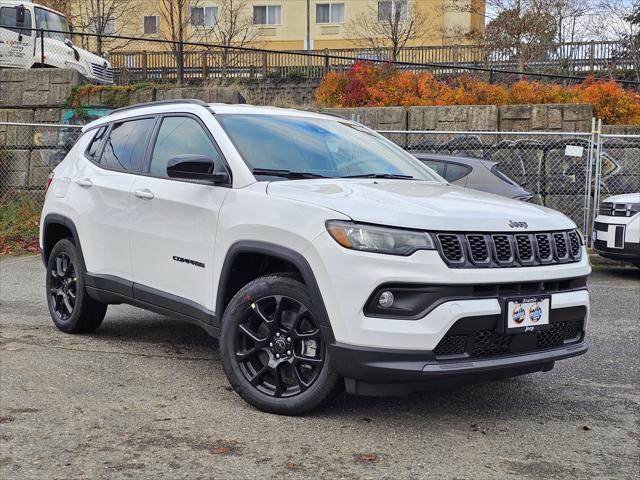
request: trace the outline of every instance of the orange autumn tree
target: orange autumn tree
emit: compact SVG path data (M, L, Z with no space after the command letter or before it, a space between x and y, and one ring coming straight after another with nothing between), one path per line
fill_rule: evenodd
M595 116L607 124L640 124L640 93L626 90L613 80L607 81L589 78L579 85L567 87L556 84L545 84L520 80L509 86L495 85L464 75L448 81L438 81L429 73L416 74L408 71L399 71L388 64L376 65L370 62L357 62L343 73L329 73L322 80L316 92L316 99L320 105L331 107L393 106L476 105L549 104L592 104Z

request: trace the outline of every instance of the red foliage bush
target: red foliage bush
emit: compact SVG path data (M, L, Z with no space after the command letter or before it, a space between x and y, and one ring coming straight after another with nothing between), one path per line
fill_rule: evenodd
M316 98L319 104L332 107L391 106L476 105L545 104L591 104L594 109L594 114L608 124L640 124L640 94L625 90L614 81L605 81L589 78L579 85L567 87L556 84L545 84L520 80L509 87L490 84L468 76L462 76L447 82L435 80L430 73L416 74L395 69L389 65L377 66L369 62L359 62L343 73L330 73L325 76L316 92Z

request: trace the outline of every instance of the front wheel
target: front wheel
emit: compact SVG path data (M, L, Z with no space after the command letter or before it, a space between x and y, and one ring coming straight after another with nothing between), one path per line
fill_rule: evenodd
M245 401L262 410L277 414L294 415L305 413L319 406L341 390L342 380L332 367L331 360L318 323L314 307L304 285L286 274L275 274L265 276L252 281L238 292L230 302L223 316L220 343L223 367L229 381L235 390Z

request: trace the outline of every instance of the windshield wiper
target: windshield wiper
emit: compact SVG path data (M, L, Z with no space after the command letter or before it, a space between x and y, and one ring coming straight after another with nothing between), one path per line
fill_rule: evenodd
M396 179L414 179L414 177L409 175L394 174L382 173L372 173L368 174L362 174L350 175L339 177L342 178L375 178Z
M326 176L312 172L294 171L279 169L258 168L254 168L251 172L255 175L275 176L279 177L283 177L291 179L298 179L321 178L328 178Z

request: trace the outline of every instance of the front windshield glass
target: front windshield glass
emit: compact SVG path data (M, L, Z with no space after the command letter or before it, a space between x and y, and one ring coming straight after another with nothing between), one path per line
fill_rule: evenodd
M250 169L265 169L307 173L325 177L382 176L396 176L419 180L440 181L416 159L396 145L368 129L352 122L309 117L257 114L217 114L217 118ZM259 178L271 175L255 174Z
M56 32L44 32L44 36L50 38L62 41L66 39L70 39L69 27L67 18L62 15L40 8L35 8L36 20L36 28L44 30L52 30Z

